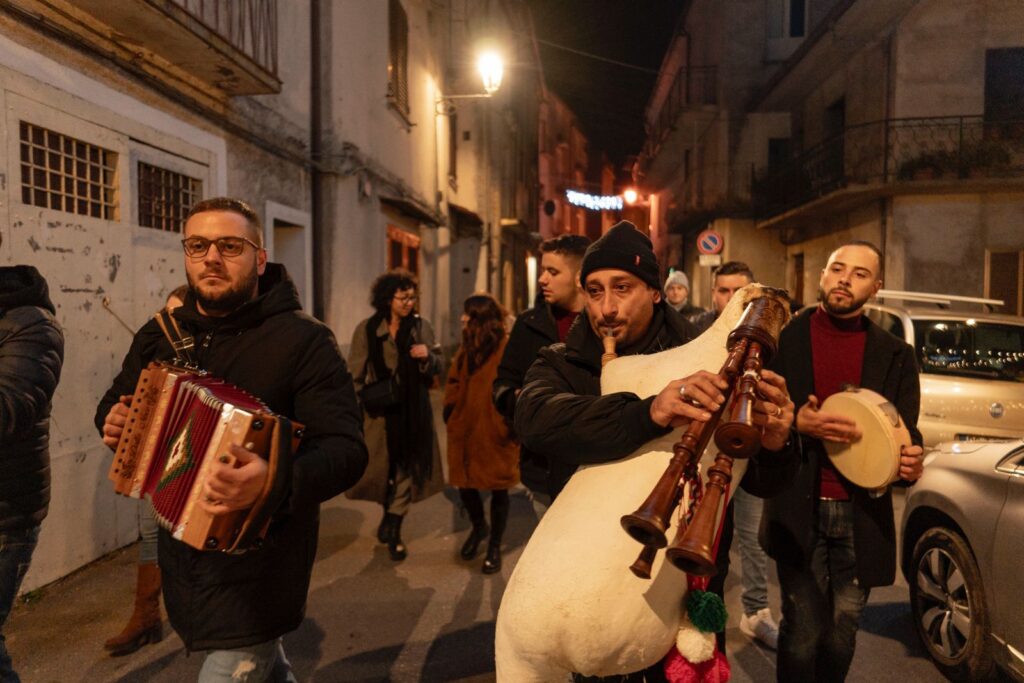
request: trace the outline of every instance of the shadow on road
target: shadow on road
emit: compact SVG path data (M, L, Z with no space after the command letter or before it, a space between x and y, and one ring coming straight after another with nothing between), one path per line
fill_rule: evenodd
M927 659L928 654L921 644L914 625L912 609L906 601L876 603L867 605L862 616L861 631L873 634L902 644L907 655Z

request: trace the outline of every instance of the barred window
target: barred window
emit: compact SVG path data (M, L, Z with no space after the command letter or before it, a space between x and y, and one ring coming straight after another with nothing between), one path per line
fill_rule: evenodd
M29 205L111 220L118 220L117 153L103 148L20 120L20 149L22 184L22 203Z
M202 181L187 175L142 162L138 163L139 225L171 232L182 232L186 216L193 205L200 200L202 192Z

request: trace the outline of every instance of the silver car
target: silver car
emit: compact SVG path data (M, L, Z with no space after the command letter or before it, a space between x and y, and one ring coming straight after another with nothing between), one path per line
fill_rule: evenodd
M1024 318L985 312L981 307L1002 302L964 297L881 290L878 299L867 304L865 314L875 322L914 347L921 375L921 408L918 424L927 447L949 440L967 440L977 438L1018 438L1024 435Z
M926 456L923 476L908 492L902 520L902 568L910 589L911 605L918 635L938 668L951 680L985 680L1003 674L1024 682L1024 479L1024 439L1007 442L968 441L944 443Z

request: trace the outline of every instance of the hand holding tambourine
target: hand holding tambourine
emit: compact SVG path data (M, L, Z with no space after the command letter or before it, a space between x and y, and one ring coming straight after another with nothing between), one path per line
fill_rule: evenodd
M819 408L816 397L810 396L808 402L799 411L797 421L799 431L822 440L833 464L846 479L861 487L881 492L898 479L915 482L923 472L922 447L912 444L909 432L894 405L884 397L873 391L848 385L844 390L831 395Z

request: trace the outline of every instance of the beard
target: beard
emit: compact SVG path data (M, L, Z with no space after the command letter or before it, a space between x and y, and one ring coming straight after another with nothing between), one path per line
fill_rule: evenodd
M840 316L848 314L858 310L864 306L870 297L870 295L857 299L849 290L839 287L835 287L826 294L823 288L819 287L818 295L818 299L825 311L833 315ZM837 291L844 292L849 298L838 302L831 302L828 296L832 293Z
M254 270L244 277L231 285L228 289L214 293L202 290L192 276L187 273L187 278L190 290L201 308L205 311L213 313L226 314L231 312L253 298L256 293L258 284L258 273Z

